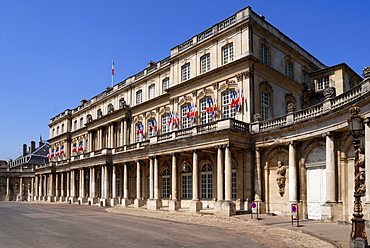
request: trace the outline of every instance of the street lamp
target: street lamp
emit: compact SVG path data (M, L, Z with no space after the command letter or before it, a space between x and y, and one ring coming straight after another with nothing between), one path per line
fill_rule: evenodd
M359 114L360 108L355 106L350 108L351 116L347 118L348 127L350 132L354 139L353 141L354 153L354 176L355 180L354 195L354 209L352 221L352 228L350 236L351 238L350 247L367 247L367 236L365 230L365 219L363 218L361 197L363 193L362 193L360 177L361 177L360 170L360 164L359 157L361 149L360 148L360 143L359 136L363 133L364 129L364 116Z

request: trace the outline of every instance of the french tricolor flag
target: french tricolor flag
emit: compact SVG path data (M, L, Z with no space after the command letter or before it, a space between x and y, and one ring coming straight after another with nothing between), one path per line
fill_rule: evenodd
M115 70L114 67L114 62L112 59L112 68L111 72L114 77Z

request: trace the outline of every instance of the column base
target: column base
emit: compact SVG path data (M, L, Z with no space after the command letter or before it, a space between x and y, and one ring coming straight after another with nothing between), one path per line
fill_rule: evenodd
M157 210L161 208L162 206L162 201L158 199L149 199L147 202L147 209L152 210Z
M60 196L59 199L60 202L64 202L65 201L65 197L64 196Z
M10 196L8 195L6 195L4 199L6 201L10 201Z
M215 203L214 208L214 212L216 215L220 215L218 214L219 212L221 216L222 210L222 206L223 200L219 200Z
M106 198L100 198L99 201L99 206L108 206L108 199Z
M194 200L190 203L190 207L189 212L194 213L198 213L202 208L202 203L198 200Z
M93 205L98 203L98 198L94 197L88 197L88 205Z
M121 206L126 207L131 204L131 200L127 198L122 198L121 201Z
M68 197L68 203L73 204L71 203L76 203L78 199L76 198L78 197Z
M175 211L179 209L180 209L181 205L181 202L179 200L175 199L174 199L170 201L169 204L169 211Z
M54 200L54 196L47 196L47 201L50 202L54 202L55 198Z
M85 197L79 197L78 200L78 204L81 204L79 205L86 203L87 203L87 198Z
M139 208L143 206L144 204L144 200L137 198L134 200L134 206L135 208Z
M60 198L59 196L55 196L54 198L54 202L58 202Z
M27 201L33 201L34 200L34 196L28 196Z
M215 211L215 215L222 216L226 216L228 217L236 214L236 204L231 201L224 201L221 203L222 202L218 202L214 205L218 205L218 210L219 210L219 205L221 205L221 211L216 211L218 212ZM216 209L216 206L215 207Z
M114 206L118 204L119 203L119 199L115 198L111 198L110 201L110 206Z

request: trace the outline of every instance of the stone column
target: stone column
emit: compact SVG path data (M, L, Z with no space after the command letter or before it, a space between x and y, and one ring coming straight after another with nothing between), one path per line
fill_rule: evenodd
M123 134L123 145L127 145L127 140L128 134L127 136L128 129L127 118L124 118L123 121L124 125Z
M262 185L261 178L262 180L261 163L261 157L260 159L261 148L259 148L257 147L255 151L255 158L256 160L255 165L256 163L255 176L256 179L255 184L255 197L254 195L255 201L261 201L261 193Z
M60 199L58 200L63 201L64 199L65 195L65 191L64 184L65 186L64 179L65 181L64 176L64 172L61 172L60 177Z
M368 204L370 204L370 118L366 118L364 122L365 122L365 142L364 146L365 160L365 181L366 189L365 202Z
M51 172L48 177L48 184L49 188L48 189L49 194L48 195L48 201L50 202L54 202L55 192L55 187L54 176Z
M231 154L229 146L226 146L225 149L225 201L232 201L232 167L231 158Z
M39 194L39 177L37 174L35 177L35 183L34 185L35 189L34 198L32 199L37 200L38 200Z
M124 166L123 171L123 198L121 203L124 207L128 206L130 202L129 203L128 194L128 177L127 164L125 163L122 165Z
M35 179L33 176L31 179L31 195L27 198L30 198L27 200L32 201L34 199L35 191L35 187L34 189L35 183Z
M172 211L178 210L180 207L180 201L176 198L178 197L177 194L178 193L177 188L177 158L178 154L174 153L170 155L172 155L172 161L171 180L171 191L172 199L169 203L169 210Z
M327 132L322 136L326 137L326 201L327 203L331 203L335 202L335 189L336 185L335 180L336 175L335 170L335 159L334 142L334 138L332 134L332 133Z
M10 179L8 176L6 179L6 193L5 200L8 201L10 200Z
M47 175L43 175L44 179L43 184L43 199L44 201L47 200L48 194L48 189L47 185L48 179Z
M193 169L192 167L193 172L192 177L193 177L192 181L193 179L192 197L192 201L190 205L190 212L191 212L195 213L200 211L202 209L202 205L199 199L199 175L198 160L198 156L199 150L193 150Z
M236 206L234 202L232 200L232 168L231 153L231 149L230 145L226 145L225 148L225 201L222 202L222 207L221 212L215 210L215 214L220 215L228 216L235 215L236 213Z
M117 204L118 203L117 194L117 169L116 165L113 165L112 170L112 193L111 204L109 205L113 206Z
M124 138L123 139L124 125L124 120L122 117L120 124L120 140L119 138L120 142L120 146L123 146L124 142L123 140Z
M89 191L90 189L89 197L88 201L90 205L95 204L97 202L96 193L96 178L95 167L90 167L90 184Z
M289 187L289 202L293 203L297 203L297 168L296 155L296 151L295 146L292 141L288 143L289 149L289 171L288 175Z
M85 173L84 169L80 169L80 174L79 179L80 183L79 184L80 190L79 190L80 192L78 202L79 200L79 204L86 203L86 199L85 194L86 194L85 189Z
M57 172L55 175L55 201L59 201L60 195L60 189L59 184L60 182L59 175Z
M66 201L69 201L70 195L70 187L71 189L70 184L70 172L66 172Z
M159 171L158 160L158 156L154 156L154 198L155 200L159 200Z
M105 165L104 168L104 195L105 198L109 198L109 192L110 194L109 189L109 169L107 165Z
M149 160L150 163L149 168L149 177L150 175L149 182L149 199L153 200L154 187L153 189L154 185L154 169L153 171L154 164L153 166L154 162L154 158L152 157L150 157Z
M23 199L23 179L21 176L19 179L19 195L17 197L17 201L22 201Z
M223 155L222 146L218 145L220 146L217 146L217 200L218 202L222 202L223 200L223 186L224 188L223 180L224 176L223 161Z
M143 200L141 198L141 168L140 161L137 160L136 163L136 170L136 198L134 202L134 207L138 208L142 206L143 204Z
M98 145L99 143L98 149L102 149L103 148L102 145L103 147L102 143L103 139L102 137L103 133L102 131L102 127L98 127Z

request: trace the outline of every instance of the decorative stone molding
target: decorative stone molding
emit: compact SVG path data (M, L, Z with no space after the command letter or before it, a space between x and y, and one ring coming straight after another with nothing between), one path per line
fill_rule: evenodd
M335 97L335 88L333 87L330 87L326 88L323 92L323 94L326 99L329 99Z
M258 122L261 121L261 117L260 113L257 113L253 115L253 120L254 122Z
M363 71L362 75L365 79L370 78L370 66L368 66L364 68Z

